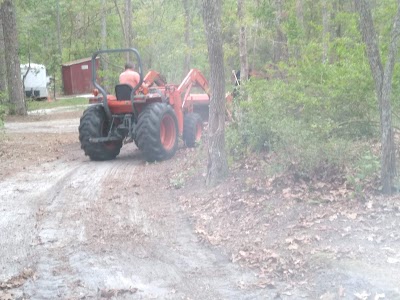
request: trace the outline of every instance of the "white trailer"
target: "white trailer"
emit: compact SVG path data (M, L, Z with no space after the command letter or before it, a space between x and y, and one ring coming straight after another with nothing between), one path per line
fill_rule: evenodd
M48 93L47 88L48 80L46 74L46 69L44 65L31 63L29 64L21 64L21 80L26 75L24 82L25 92L26 96L39 99L46 98L48 97Z

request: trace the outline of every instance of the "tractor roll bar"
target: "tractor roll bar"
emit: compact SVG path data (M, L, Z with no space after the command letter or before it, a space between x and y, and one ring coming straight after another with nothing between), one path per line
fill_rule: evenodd
M129 52L133 52L137 58L139 75L140 75L140 80L138 84L134 87L131 93L131 99L132 99L137 89L142 85L143 81L143 74L142 67L141 58L137 49L133 48L124 48L122 49L111 49L99 50L95 52L92 56L91 64L92 72L92 82L95 88L97 88L103 97L103 105L107 116L110 120L112 117L112 115L108 105L107 98L107 94L103 87L97 83L96 64L96 59L99 54L106 53L114 53Z

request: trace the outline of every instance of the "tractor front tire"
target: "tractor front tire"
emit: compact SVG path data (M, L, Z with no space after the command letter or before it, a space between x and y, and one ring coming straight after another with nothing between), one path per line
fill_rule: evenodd
M143 153L147 161L150 162L165 160L174 156L178 146L178 122L174 111L171 106L165 103L160 103L152 103L146 106L139 116L136 131L136 138L138 147Z
M189 113L184 116L183 138L183 142L184 141L186 146L192 148L196 146L196 144L200 142L202 136L203 126L202 120L201 116L197 113Z
M90 142L90 138L94 138L107 137L110 127L109 121L107 119L104 109L102 105L94 105L85 110L80 120L79 132L79 136L81 147L84 151L85 155L89 156L91 160L98 161L110 160L115 158L120 152L122 145L122 140L120 141L103 142L95 143Z

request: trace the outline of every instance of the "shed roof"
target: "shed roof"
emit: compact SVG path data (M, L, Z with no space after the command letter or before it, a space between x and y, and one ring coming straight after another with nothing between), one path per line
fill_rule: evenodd
M87 57L89 58L84 58L68 62L62 64L62 66L70 66L86 62L91 61L91 57ZM99 57L95 58L98 59L98 58Z

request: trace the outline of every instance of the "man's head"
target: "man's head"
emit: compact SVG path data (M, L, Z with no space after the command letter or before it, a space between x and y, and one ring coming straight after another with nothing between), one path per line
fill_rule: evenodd
M128 69L134 70L134 64L130 62L127 62L125 65L125 70L129 70Z

